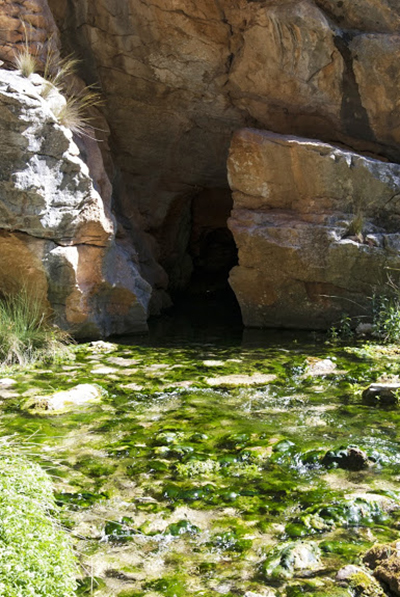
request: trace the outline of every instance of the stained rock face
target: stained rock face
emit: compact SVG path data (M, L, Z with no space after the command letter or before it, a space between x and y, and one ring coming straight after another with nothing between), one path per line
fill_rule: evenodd
M2 156L0 180L0 254L1 258L0 287L3 292L13 293L24 287L43 302L44 307L55 312L58 323L78 336L95 336L146 330L147 307L151 292L150 286L140 277L134 250L125 248L115 242L115 225L109 209L110 195L101 197L95 187L87 166L82 160L69 130L59 124L56 117L57 109L66 100L55 90L46 100L40 95L44 82L37 74L26 80L15 72L0 70L0 147Z
M239 266L230 271L230 283L240 303L245 325L257 327L271 326L327 328L340 317L340 313L359 314L363 309L368 313L371 309L371 297L375 289L381 290L386 281L386 268L398 268L400 264L399 242L400 188L400 166L375 160L316 141L248 129L238 132L233 138L228 165L228 173L234 199L234 207L229 224L239 250Z

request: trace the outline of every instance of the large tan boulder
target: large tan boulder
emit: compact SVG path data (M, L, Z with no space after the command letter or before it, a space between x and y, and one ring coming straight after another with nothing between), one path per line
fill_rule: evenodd
M229 224L239 250L239 266L232 269L229 281L239 301L245 325L257 327L273 327L326 328L338 320L343 312L353 315L366 315L372 311L371 297L376 289L382 293L389 271L400 269L400 166L368 158L318 141L280 135L246 128L235 135L232 142L228 164L229 181L233 191L234 207Z
M71 131L58 122L57 107L66 100L55 90L46 100L40 95L45 81L35 74L28 79L21 77L17 72L0 70L0 146L2 157L0 168L0 293L11 294L24 289L43 303L44 311L53 311L59 325L79 337L92 337L135 332L146 330L151 287L141 276L137 255L133 247L126 247L115 239L115 223L110 211L111 187L101 163L101 154L92 149L91 170L96 174L93 178L73 138Z

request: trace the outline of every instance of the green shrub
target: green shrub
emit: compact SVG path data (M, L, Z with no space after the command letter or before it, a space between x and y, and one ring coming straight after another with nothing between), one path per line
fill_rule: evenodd
M30 463L23 458L1 454L0 459L0 595L7 597L71 597L75 596L77 567L69 536L62 530L53 517L56 510L50 478L38 465Z
M373 296L373 335L384 342L393 343L398 343L400 340L400 300L397 296L394 295L390 296Z
M41 301L29 296L28 291L24 290L17 294L4 297L0 302L0 365L11 365L16 364L25 365L36 360L45 360L52 361L65 350L65 345L68 339L68 335L52 325L42 307Z

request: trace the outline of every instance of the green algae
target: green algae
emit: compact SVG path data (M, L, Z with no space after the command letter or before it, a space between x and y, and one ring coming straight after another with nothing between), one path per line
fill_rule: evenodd
M105 586L95 586L98 595L184 595L243 594L249 590L256 592L272 581L281 596L300 594L343 595L332 581L334 571L356 558L377 540L395 540L400 490L399 410L379 412L361 403L361 389L387 371L395 375L400 373L400 365L390 354L328 346L288 338L287 343L276 339L260 345L249 342L243 346L225 340L194 344L178 342L169 344L115 345L105 351L84 345L76 347L73 374L59 365L51 373L39 368L13 374L17 397L3 401L2 432L33 445L34 454L55 476L58 503L62 506L66 523L79 538L79 548L95 577L102 577ZM325 585L311 587L303 581L286 586L287 578L278 574L270 581L259 577L268 549L282 550L290 537L308 537L319 551ZM97 383L105 390L103 403L53 417L20 411L25 392L36 391L40 395L70 388L81 383ZM365 452L375 466L356 471L325 467L321 462L328 450L335 454L353 444ZM213 376L250 375L270 375L272 380L257 387L209 387L206 380ZM336 359L336 371L317 377L306 375L307 357ZM365 492L386 498L391 508L383 507L378 499L365 499ZM112 367L113 373L97 374L102 367ZM83 582L81 591L90 590Z

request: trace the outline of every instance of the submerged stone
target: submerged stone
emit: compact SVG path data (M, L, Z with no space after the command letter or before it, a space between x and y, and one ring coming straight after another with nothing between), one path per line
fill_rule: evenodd
M308 357L306 361L307 361L307 366L305 374L307 376L323 376L332 373L336 370L337 366L330 358L321 359L314 357Z
M61 411L90 403L94 403L100 401L104 393L103 389L99 386L92 384L80 384L70 389L54 393L53 395L32 398L26 403L25 408L32 410L43 411Z
M299 572L312 571L321 567L320 550L316 544L299 541L297 542L286 542L272 549L261 566L262 575L269 580L286 580L291 578Z
M363 403L374 406L398 406L400 401L399 398L400 382L383 382L379 383L374 383L364 390L362 396Z
M239 374L235 374L210 378L208 378L205 380L208 385L213 386L241 386L260 385L267 384L273 381L275 381L277 376L273 374L265 374L255 373L251 375Z
M336 466L345 470L358 471L367 468L373 464L373 462L364 451L356 446L350 446L348 447L341 447L337 450L327 452L321 461L321 465L328 467Z
M291 537L301 537L311 534L328 531L338 527L347 527L364 525L368 525L374 522L380 522L385 520L386 516L380 504L374 499L369 499L369 496L356 496L330 503L319 505L309 507L295 519L287 524L285 528L286 533Z

